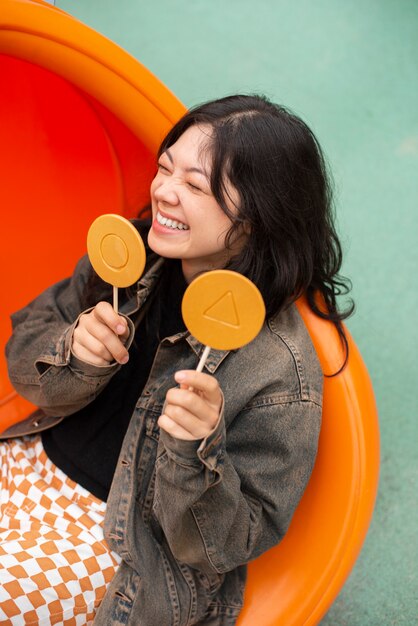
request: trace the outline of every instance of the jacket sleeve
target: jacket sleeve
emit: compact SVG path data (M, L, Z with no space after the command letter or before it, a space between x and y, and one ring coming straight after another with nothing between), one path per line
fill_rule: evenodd
M316 454L322 407L312 401L295 401L287 403L263 403L244 410L234 419L226 434L224 418L215 430L206 440L193 442L176 439L162 431L163 453L157 458L154 514L162 527L174 556L179 560L208 574L223 573L249 561L279 542L286 532L295 509L309 480Z
M76 358L71 352L72 336L79 317L84 311L86 305L84 294L92 268L86 255L79 262L72 277L61 281L49 288L24 308L12 315L12 335L6 346L6 352L10 380L18 393L42 409L48 415L57 415L66 416L80 409L94 399L120 367L117 363L101 367L86 363ZM133 332L132 321L128 320L131 332L127 344L128 348L132 340ZM99 300L91 301L91 306L95 305Z

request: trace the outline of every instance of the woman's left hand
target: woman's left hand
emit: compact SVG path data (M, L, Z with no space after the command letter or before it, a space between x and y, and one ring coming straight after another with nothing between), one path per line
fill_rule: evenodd
M168 390L166 397L166 402L163 413L158 420L158 425L165 431L173 437L184 440L198 440L207 437L214 429L218 421L222 404L222 394L218 382L213 376L193 370L183 370L175 373L175 380L181 386Z

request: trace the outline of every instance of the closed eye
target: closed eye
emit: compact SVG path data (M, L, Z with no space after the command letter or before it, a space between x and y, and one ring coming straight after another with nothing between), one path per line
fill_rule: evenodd
M197 186L192 183L189 182L187 183L189 187L190 188L195 191L202 191L202 189L201 188Z
M169 173L171 171L165 165L159 162L158 163L158 170L165 173Z

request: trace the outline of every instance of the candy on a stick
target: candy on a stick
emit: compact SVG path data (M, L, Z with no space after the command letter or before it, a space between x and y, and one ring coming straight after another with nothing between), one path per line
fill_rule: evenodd
M97 274L106 282L113 286L113 308L118 313L118 287L127 287L135 283L141 276L145 267L146 257L145 247L140 235L131 222L118 214L104 214L95 219L88 232L87 239L87 249L90 261Z
M265 318L265 307L263 299L258 289L250 280L238 273L228 270L213 270L197 277L187 288L182 301L182 314L185 325L193 336L206 346L197 367L197 371L202 371L211 348L219 350L227 350L236 349L245 345L254 339L261 329Z

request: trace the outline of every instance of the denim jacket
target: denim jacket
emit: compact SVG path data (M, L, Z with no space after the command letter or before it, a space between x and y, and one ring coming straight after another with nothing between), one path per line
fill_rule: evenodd
M247 562L281 541L310 476L316 454L321 415L322 374L315 352L296 307L292 305L265 323L256 340L236 351L211 351L205 370L217 378L224 395L223 412L215 430L205 440L191 441L175 439L157 426L168 389L175 385L173 374L180 369L195 369L204 346L186 332L161 340L148 380L134 410L124 441L107 503L104 532L109 545L123 560L105 595L94 622L95 626L189 626L194 625L229 626L235 623L242 605ZM72 278L54 285L23 309L12 315L14 333L7 346L10 379L19 393L40 407L32 416L2 433L3 438L33 433L48 428L94 400L121 365L99 367L81 362L71 352L71 337L78 318L82 311L83 291L92 269L86 256L79 263ZM129 320L132 341L133 324L130 318L140 315L161 273L163 259L158 259L135 287L120 310Z

